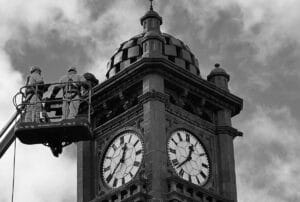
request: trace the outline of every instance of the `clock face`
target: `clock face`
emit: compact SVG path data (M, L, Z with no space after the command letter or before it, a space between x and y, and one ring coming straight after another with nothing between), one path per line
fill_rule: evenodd
M136 133L131 131L126 131L128 132L123 133L116 138L109 146L106 152L102 161L102 177L105 183L111 188L117 188L127 183L132 180L137 173L141 165L142 160L144 152L143 145L142 141Z
M167 145L168 153L169 158L172 165L178 175L185 180L197 185L204 185L207 181L209 177L210 173L210 167L209 163L208 156L203 146L199 140L195 136L188 132L184 130L178 130L172 133Z

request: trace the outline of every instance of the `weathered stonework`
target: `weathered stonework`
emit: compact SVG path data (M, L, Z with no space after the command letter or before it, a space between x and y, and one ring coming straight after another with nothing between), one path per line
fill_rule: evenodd
M95 87L92 99L93 115L94 140L78 144L78 202L163 202L237 202L236 191L233 139L243 134L231 126L231 118L236 115L242 110L243 102L240 98L230 93L228 89L229 75L222 69L215 69L210 75L208 80L201 79L198 60L183 42L170 35L161 32L160 27L162 20L156 11L150 10L141 19L143 33L133 37L129 40L121 44L120 48L115 52L108 64L107 80ZM136 131L144 145L144 156L138 171L133 179L117 188L111 188L107 186L101 176L101 168L105 152L113 140L125 130ZM210 175L203 185L199 186L180 177L176 172L169 159L167 143L172 133L179 129L188 131L202 144L210 162L209 171Z

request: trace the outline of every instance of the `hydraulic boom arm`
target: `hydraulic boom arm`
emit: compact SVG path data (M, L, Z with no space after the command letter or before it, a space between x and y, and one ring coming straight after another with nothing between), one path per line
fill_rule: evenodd
M16 121L18 121L19 117L20 117L18 112L15 112L9 121L4 127L1 131L0 134L0 159L6 151L16 138L14 134L14 126Z

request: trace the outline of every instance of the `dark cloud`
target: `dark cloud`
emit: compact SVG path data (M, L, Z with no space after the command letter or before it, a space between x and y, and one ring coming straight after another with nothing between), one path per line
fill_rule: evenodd
M238 178L244 189L249 189L250 193L259 192L273 201L288 202L300 201L300 194L293 191L300 176L298 156L300 152L298 134L300 117L299 98L300 75L299 71L300 59L299 55L300 51L299 40L286 35L277 36L282 32L278 27L272 27L272 13L260 16L249 23L249 14L244 4L239 1L218 5L218 1L202 0L166 0L162 1L154 1L154 8L163 18L163 25L162 30L184 41L192 50L200 62L202 76L204 79L216 62L220 62L231 76L230 87L233 93L244 99L244 109L241 114L234 119L233 123L235 127L244 132L244 137L236 140L235 147ZM137 10L125 10L117 5L125 1L107 0L89 0L81 1L82 9L88 13L88 19L79 23L68 19L66 13L59 9L54 9L52 20L55 25L39 25L33 29L25 26L18 27L22 37L12 38L5 43L5 51L9 54L13 67L27 74L27 67L34 64L39 65L45 69L44 73L47 80L58 79L69 65L75 65L82 67L97 65L98 60L105 63L122 41L128 39L139 32L132 31L133 27L140 28L138 16L134 22L128 18L134 14L141 11L141 15L150 7L147 1L133 0ZM64 157L73 162L76 158L76 148L74 144L64 149ZM263 110L272 112L257 113L257 106L262 106ZM97 67L95 71L104 72L105 66ZM239 195L240 200L244 202L246 197ZM274 19L282 19L286 16L278 16ZM84 18L84 14L73 18ZM284 108L285 112L276 112ZM247 5L253 10L257 8ZM61 201L68 201L67 197Z
M274 199L274 201L297 201L300 195L292 190L297 190L299 176L296 171L299 167L300 162L297 158L299 151L298 145L299 139L297 131L297 124L293 121L295 120L287 110L277 109L275 110L271 110L249 113L247 120L239 120L238 126L243 130L245 136L239 139L235 142L236 152L236 161L237 165L238 181L246 187L245 189L250 189L254 192L263 192L265 197Z
M24 41L12 40L7 41L5 48L6 51L10 56L12 64L17 70L21 71L25 76L28 72L28 67L35 65L42 67L44 76L47 81L50 82L54 79L58 80L62 75L66 73L67 66L75 65L80 69L84 70L85 65L91 62L91 58L89 56L86 51L87 46L92 46L92 44L88 44L89 42L88 38L80 39L85 41L84 43L71 40L66 40L61 38L61 34L56 30L51 30L44 35L40 37L39 33L29 33L24 29L23 33L27 39L34 37L38 38L44 43L40 46L33 43L29 40Z
M110 9L114 9L114 6L120 2L117 0L100 0L102 1L96 0L82 0L82 2L90 12L90 17L92 21L96 21L97 20ZM145 2L138 0L134 0L136 4L142 7L146 7Z
M83 0L82 2L87 8L90 12L90 17L93 22L103 15L108 9L112 9L112 6L118 1L116 0L100 0L102 1L96 0Z

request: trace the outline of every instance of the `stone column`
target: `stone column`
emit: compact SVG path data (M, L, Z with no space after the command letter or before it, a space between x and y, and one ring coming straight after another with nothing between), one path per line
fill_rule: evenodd
M225 197L237 202L236 184L235 167L234 155L233 136L230 131L232 130L231 125L231 111L226 109L223 110L220 110L217 114L217 125L218 145L219 151L218 151L220 184L220 188L221 194Z
M149 193L153 198L149 201L154 202L164 202L164 195L167 191L166 174L166 139L165 116L165 104L159 97L164 95L164 79L160 75L156 74L148 74L143 80L143 93L142 98L144 113L144 120L143 125L146 148L145 155L146 173L150 182L150 189Z
M94 147L93 146L93 142L91 141L84 141L82 142L78 142L77 145L77 202L87 202L91 200L95 195L95 180L96 180L94 176L95 170L94 172L93 161L94 163L92 152Z

